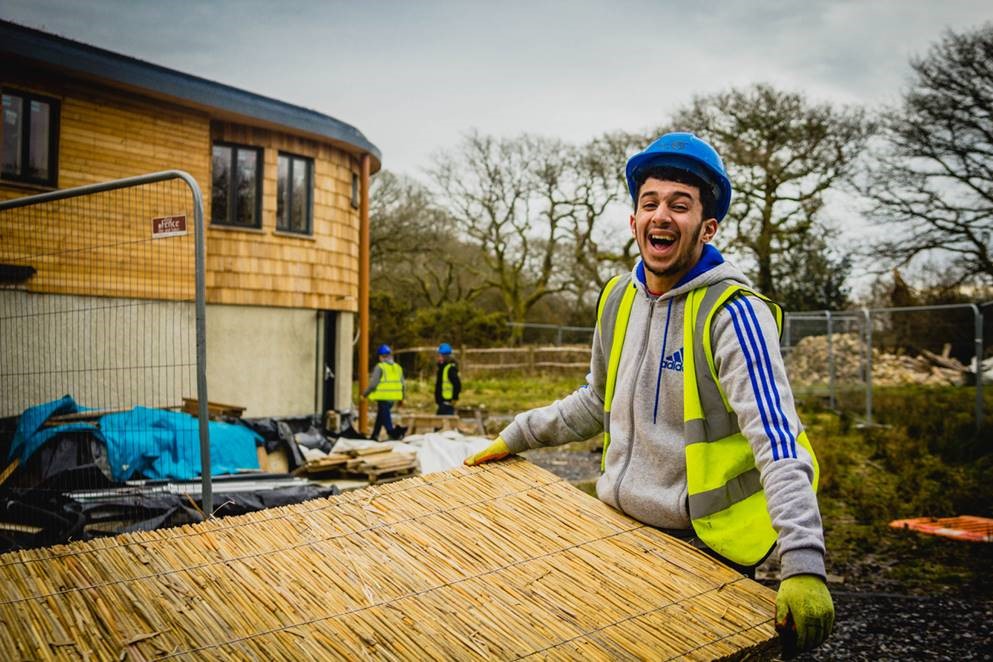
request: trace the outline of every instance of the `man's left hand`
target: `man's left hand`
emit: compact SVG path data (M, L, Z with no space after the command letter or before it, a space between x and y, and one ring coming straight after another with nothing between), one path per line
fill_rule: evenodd
M776 630L788 641L795 636L797 650L786 653L798 653L814 649L826 640L833 628L835 613L832 599L824 581L818 576L809 574L792 576L782 580L777 594L776 607Z

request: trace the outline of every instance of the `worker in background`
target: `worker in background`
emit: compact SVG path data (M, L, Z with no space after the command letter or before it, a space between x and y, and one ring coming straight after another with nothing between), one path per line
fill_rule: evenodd
M634 208L628 222L641 256L631 273L610 280L599 296L590 372L583 387L550 405L519 414L490 447L466 460L468 465L495 460L526 449L588 439L604 432L603 458L596 494L602 501L640 521L674 535L750 576L777 543L781 566L775 621L787 645L802 651L817 647L832 631L835 610L825 583L824 539L816 496L819 465L796 413L779 346L782 309L754 290L745 275L710 244L729 208L732 188L720 157L712 146L690 133L668 133L628 160L625 173Z
M442 342L439 346L437 352L437 368L435 388L435 401L437 405L436 415L455 415L455 408L454 403L458 400L461 389L461 382L459 376L457 362L453 359L452 347L447 343Z
M384 427L389 438L395 440L403 437L401 431L392 424L391 410L395 402L402 404L405 390L405 382L402 367L394 363L391 349L388 345L384 344L377 349L378 361L371 374L369 385L362 395L377 403L377 412L371 439L378 441L380 430Z

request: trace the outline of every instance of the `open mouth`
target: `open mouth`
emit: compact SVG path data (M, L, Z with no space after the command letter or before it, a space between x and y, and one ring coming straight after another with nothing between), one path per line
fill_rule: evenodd
M663 231L654 231L649 234L648 241L651 246L657 250L664 251L673 245L676 241L676 237L671 233Z

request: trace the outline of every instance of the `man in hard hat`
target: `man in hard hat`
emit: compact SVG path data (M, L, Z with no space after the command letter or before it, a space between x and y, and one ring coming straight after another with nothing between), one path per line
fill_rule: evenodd
M437 368L435 388L435 401L437 405L436 415L450 415L455 414L454 403L458 400L461 389L461 383L458 371L458 366L453 356L452 348L449 343L444 342L439 345L437 352Z
M405 382L402 367L394 362L391 348L383 343L377 350L378 362L371 373L369 385L362 395L377 403L377 413L371 438L378 441L380 430L384 427L390 439L398 439L402 437L402 429L393 426L391 415L391 410L394 404L404 399Z
M600 294L588 384L551 405L519 414L489 448L465 460L471 466L527 449L587 439L604 432L602 474L597 483L597 497L620 511L680 538L750 575L777 543L781 566L776 612L776 625L801 651L815 648L833 628L834 607L825 583L823 530L815 494L818 477L817 461L796 413L779 346L782 309L753 290L744 273L726 261L711 243L731 203L731 184L719 155L709 144L689 133L668 133L628 160L625 174L634 206L628 225L642 256L631 273L611 279Z

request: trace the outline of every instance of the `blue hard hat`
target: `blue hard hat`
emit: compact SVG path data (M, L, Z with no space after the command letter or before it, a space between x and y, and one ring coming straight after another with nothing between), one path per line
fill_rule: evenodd
M379 346L376 354L380 356L385 355L392 354L392 351L389 345L383 344Z
M442 342L439 346L437 350L439 354L446 355L450 355L452 352L452 347L447 343Z
M715 219L720 222L728 212L732 195L732 186L720 157L714 148L707 142L688 132L671 132L660 137L643 150L630 158L626 166L626 178L632 199L636 205L637 201L639 175L646 170L657 167L670 167L688 172L698 177L711 186L716 204Z

